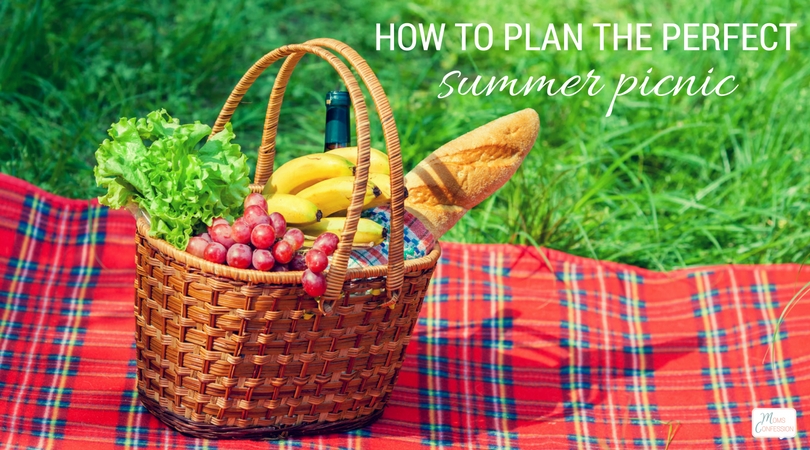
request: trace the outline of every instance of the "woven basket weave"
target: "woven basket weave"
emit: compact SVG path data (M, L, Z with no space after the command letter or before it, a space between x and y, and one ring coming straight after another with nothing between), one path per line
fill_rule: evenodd
M138 391L143 405L163 422L183 433L197 437L273 439L354 429L364 426L380 416L395 383L431 277L440 253L438 246L426 257L403 261L404 189L399 141L391 109L380 84L364 60L347 45L331 39L317 39L301 44L284 46L265 55L244 75L229 97L214 126L212 136L222 130L250 86L267 67L285 57L269 101L255 178L250 191L259 192L272 173L278 117L286 86L299 59L309 52L327 61L339 73L349 92L356 113L358 156L354 193L341 239L327 275L327 291L319 301L303 292L300 272L260 272L211 263L174 248L166 242L149 237L149 224L141 218L137 225L137 271L135 305ZM392 204L389 265L347 270L354 235L360 215L368 177L370 144L368 111L359 86L350 69L332 51L344 57L353 66L369 91L380 116L390 161Z

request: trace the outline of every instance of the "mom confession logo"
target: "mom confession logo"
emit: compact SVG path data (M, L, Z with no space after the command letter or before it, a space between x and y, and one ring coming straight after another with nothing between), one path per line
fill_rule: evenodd
M796 417L796 410L792 408L758 408L753 410L752 415L752 435L756 438L766 438L770 437L781 438L788 438L795 437L797 433L796 426L797 422Z
M747 52L789 52L791 48L791 34L798 27L798 23L633 23L553 24L509 23L492 25L485 23L426 24L420 23L384 24L376 23L376 51L442 51L446 35L453 35L452 43L460 52L474 47L477 51L570 52L582 51L587 46L598 52L666 52L675 47L690 52L722 52L737 49ZM442 99L455 95L488 96L494 94L517 96L539 95L571 97L578 94L596 97L607 85L614 84L614 89L605 89L605 95L613 96L604 116L610 117L618 99L631 94L662 97L679 95L724 97L732 94L739 87L736 74L715 73L713 66L701 75L656 73L651 66L644 74L621 73L615 83L611 83L596 71L560 78L554 75L522 74L515 76L499 74L467 76L459 70L449 70L439 82L437 98Z

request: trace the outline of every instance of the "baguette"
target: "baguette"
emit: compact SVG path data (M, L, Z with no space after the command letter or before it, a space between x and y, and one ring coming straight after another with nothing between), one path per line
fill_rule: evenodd
M534 144L540 128L539 117L533 109L526 109L494 120L445 144L422 161L404 177L409 195L405 202L406 209L424 224L437 240L450 229L469 210L480 203L504 185L515 172Z

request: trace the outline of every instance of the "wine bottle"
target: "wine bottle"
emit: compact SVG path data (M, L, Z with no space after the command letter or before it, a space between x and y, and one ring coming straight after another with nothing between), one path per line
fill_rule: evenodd
M348 147L351 143L350 118L349 108L351 103L348 92L342 91L331 91L327 93L325 101L326 107L326 122L324 152L336 148Z

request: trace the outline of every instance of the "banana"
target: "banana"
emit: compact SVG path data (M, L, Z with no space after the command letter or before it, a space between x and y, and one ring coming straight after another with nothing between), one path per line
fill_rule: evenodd
M351 176L347 176L328 179L302 190L296 194L296 196L309 201L317 205L322 212L324 216L329 216L335 212L347 209L351 201L355 178ZM364 205L366 205L380 195L381 191L373 183L369 182L366 188L366 192L364 200Z
M390 191L390 178L388 175L377 173L371 173L369 176L369 183L380 189L380 195L369 203L363 206L363 210L369 209L385 205L390 205L391 198ZM345 209L331 214L331 216L346 216L347 212ZM404 188L406 200L408 197L408 192L407 188Z
M314 203L305 199L289 194L273 194L275 195L265 197L268 205L268 212L278 212L283 215L287 222L293 224L302 224L316 222L322 218L323 214Z
M389 159L387 155L381 151L371 147L369 173L390 174L389 163ZM357 165L357 146L354 147L348 147L340 148L328 151L326 154L332 154L340 156Z
M362 245L372 243L374 246L380 244L384 238L384 230L383 226L369 219L361 218L358 223L357 230L354 237L353 245ZM312 224L305 225L300 228L305 235L316 237L325 232L331 232L340 236L345 225L346 217L325 217L319 222Z
M381 194L365 206L364 209L368 209L383 205L390 204L391 197L390 178L387 174L377 173L369 173L369 183L373 183L380 190Z
M276 194L294 194L321 181L337 177L350 176L354 175L354 164L341 156L330 154L323 153L303 156L292 160L284 164L275 171L266 184L263 193L266 197Z

